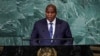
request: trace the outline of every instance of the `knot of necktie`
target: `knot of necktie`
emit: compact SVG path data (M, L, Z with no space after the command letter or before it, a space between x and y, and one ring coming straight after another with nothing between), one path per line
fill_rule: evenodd
M54 23L51 22L48 24L52 25Z

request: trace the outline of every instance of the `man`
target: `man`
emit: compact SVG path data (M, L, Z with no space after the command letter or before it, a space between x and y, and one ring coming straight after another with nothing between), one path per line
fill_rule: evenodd
M56 17L57 12L56 7L55 5L51 4L49 4L46 8L45 12L46 18L43 19L36 22L34 25L33 31L32 31L30 44L34 46L35 45L72 45L73 41L70 39L69 40L65 38L73 38L72 37L72 36L69 25L68 24L68 23Z

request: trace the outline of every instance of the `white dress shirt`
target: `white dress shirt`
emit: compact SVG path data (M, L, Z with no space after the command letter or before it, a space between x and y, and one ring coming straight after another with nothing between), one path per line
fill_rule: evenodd
M53 29L53 33L52 38L53 39L55 31L56 19L56 17L51 23L54 23L52 25ZM50 29L50 22L51 21L47 20L48 27L48 31Z

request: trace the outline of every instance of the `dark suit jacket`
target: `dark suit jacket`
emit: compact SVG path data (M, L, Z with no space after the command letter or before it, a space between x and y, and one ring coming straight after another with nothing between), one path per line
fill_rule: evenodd
M72 38L72 34L71 34L70 28L67 22L64 21L60 19L56 18L55 34L54 34L54 38L53 39L55 39L55 40L53 40L53 42L51 42L51 40L50 40L50 35L49 35L48 26L47 26L47 21L46 21L46 18L43 19L36 22L35 21L34 27L31 35L31 41L30 41L30 45L34 46L34 45L72 45L73 42L73 40L71 39ZM71 38L68 40L64 38ZM37 39L40 39L40 40L37 40ZM59 39L62 39L62 40L59 40ZM57 40L58 39L58 40Z

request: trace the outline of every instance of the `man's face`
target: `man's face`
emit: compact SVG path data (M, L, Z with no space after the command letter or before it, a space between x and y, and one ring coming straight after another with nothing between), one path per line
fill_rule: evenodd
M53 21L54 20L56 16L56 12L53 7L48 7L46 11L46 17L49 21Z

